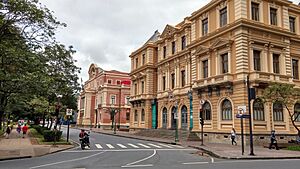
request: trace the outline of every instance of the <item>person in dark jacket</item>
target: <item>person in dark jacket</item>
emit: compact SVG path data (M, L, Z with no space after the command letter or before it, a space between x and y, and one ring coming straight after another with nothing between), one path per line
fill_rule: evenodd
M273 130L271 131L270 142L271 140L269 147L270 150L273 146L274 145L277 151L278 150L279 150L277 143L276 137L275 134L275 130Z

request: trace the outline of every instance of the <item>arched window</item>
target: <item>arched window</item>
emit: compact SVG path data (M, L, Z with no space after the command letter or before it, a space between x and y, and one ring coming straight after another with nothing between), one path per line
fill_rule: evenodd
M163 109L162 116L162 128L167 128L167 108L164 107Z
M296 103L294 107L294 115L295 121L300 122L300 104L298 103Z
M264 121L265 119L264 110L264 106L263 102L259 99L255 99L255 101L253 103L253 116L254 120L260 121Z
M274 103L273 104L273 117L274 121L284 121L283 112L283 107L281 103L277 102L276 102Z
M135 122L139 121L138 120L138 114L137 110L135 110L134 119Z
M202 114L203 112L202 116L203 120L211 120L211 107L209 103L210 102L205 102L202 107L202 111L203 109ZM200 116L201 118L201 113Z
M182 106L181 111L181 128L185 129L186 127L187 129L188 123L188 117L187 108L184 104L184 106Z
M222 103L221 107L222 119L223 120L232 120L232 107L231 102L227 99L225 99Z
M145 119L145 113L144 109L142 109L141 116L141 121L143 121L144 123Z

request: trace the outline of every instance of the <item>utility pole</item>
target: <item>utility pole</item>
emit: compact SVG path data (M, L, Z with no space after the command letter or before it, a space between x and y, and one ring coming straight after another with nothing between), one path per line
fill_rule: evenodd
M254 156L253 147L253 137L252 128L252 124L251 109L251 103L250 103L252 98L250 88L249 76L247 76L247 83L248 99L249 115L249 124L250 140L250 154L248 154Z

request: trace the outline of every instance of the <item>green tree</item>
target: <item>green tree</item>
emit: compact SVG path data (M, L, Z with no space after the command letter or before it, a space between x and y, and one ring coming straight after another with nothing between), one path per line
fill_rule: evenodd
M297 119L300 115L300 113L290 110L290 106L296 105L295 104L296 102L300 103L300 91L299 89L294 87L293 85L280 83L274 83L270 85L264 90L262 97L261 97L263 101L268 102L275 103L273 102L278 102L282 104L284 108L288 111L290 121L294 127L298 132L299 138L300 136L300 126L297 126L296 121Z
M79 86L77 82L78 78L77 73L80 69L74 65L75 60L73 60L72 55L76 51L70 46L67 50L65 46L56 42L54 35L57 28L61 26L66 26L66 24L57 21L48 8L43 6L36 0L9 0L0 2L0 130L3 113L9 109L8 104L15 103L19 105L23 105L23 103L29 104L32 98L45 98L49 105L54 104L56 95L54 94L71 95L75 93ZM18 107L28 111L28 107L23 106Z

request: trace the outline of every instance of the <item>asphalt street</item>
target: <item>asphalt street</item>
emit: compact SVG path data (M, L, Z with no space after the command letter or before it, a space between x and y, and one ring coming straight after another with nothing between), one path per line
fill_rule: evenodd
M285 168L294 169L299 169L300 160L229 160L220 160L209 157L201 156L197 153L197 150L185 147L167 144L163 144L155 142L144 141L100 134L96 133L91 133L90 139L91 143L91 149L86 150L82 150L78 147L61 152L40 157L4 161L0 161L0 168L11 169L55 169L59 168L70 169L109 169L132 168L166 169L203 169L217 168L224 169L238 169L242 168L249 169L257 168L270 169L281 169ZM78 143L78 138L79 130L71 129L70 132L70 138Z

